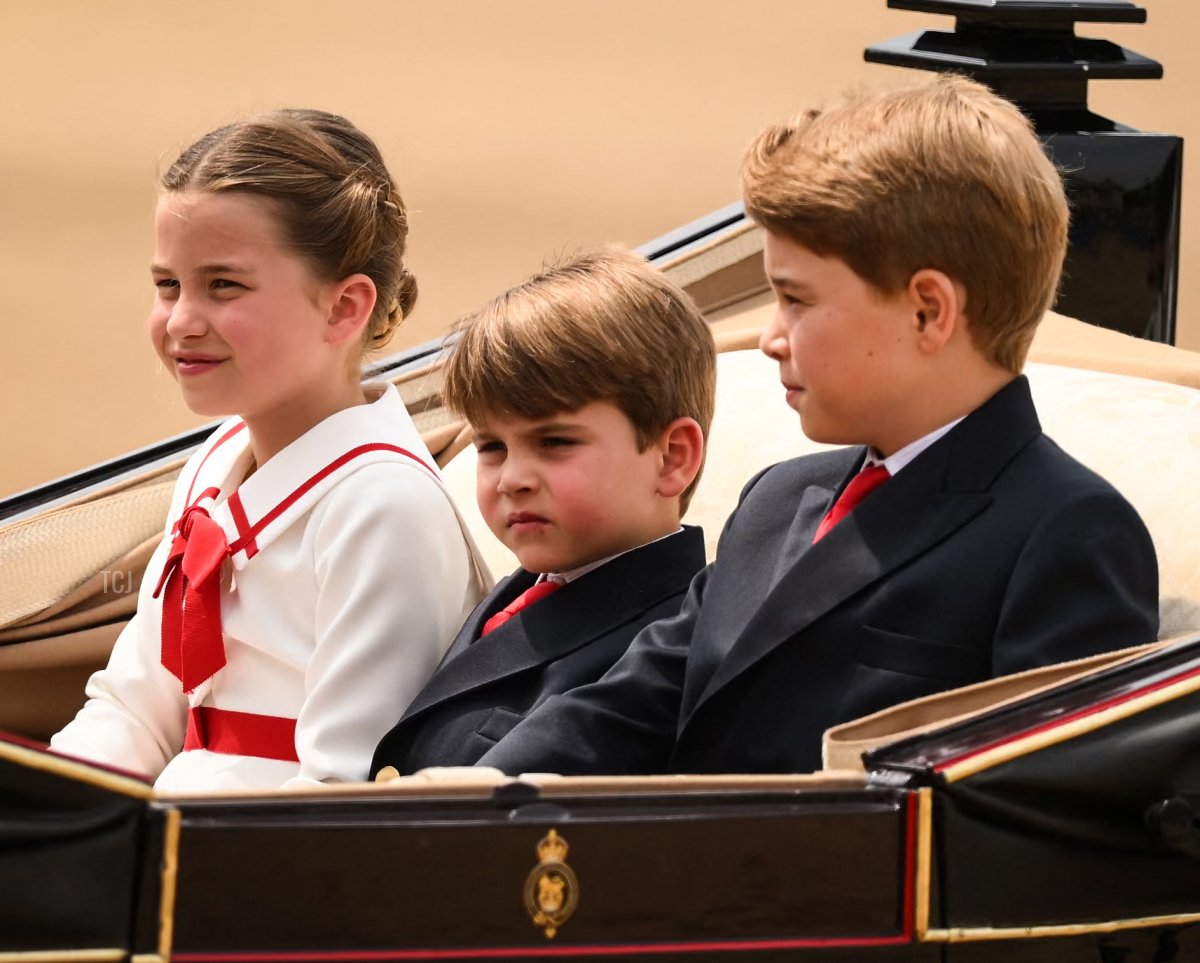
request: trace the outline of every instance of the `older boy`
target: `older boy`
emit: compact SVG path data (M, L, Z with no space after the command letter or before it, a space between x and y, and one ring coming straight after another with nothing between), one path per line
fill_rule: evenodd
M898 702L998 675L1154 639L1157 629L1157 568L1152 542L1136 513L1108 484L1065 454L1042 434L1021 369L1035 326L1054 296L1066 244L1067 208L1060 180L1018 110L983 87L961 78L942 78L923 88L866 96L763 132L747 152L742 174L747 212L766 229L765 268L779 307L760 344L778 364L785 394L810 438L855 446L775 465L751 480L722 534L716 564L695 580L679 616L647 628L602 681L548 701L480 761L508 772L608 773L804 771L819 767L822 730Z
M478 451L477 498L488 527L517 556L522 568L499 584L469 618L438 669L376 751L371 773L389 765L404 773L435 765L470 765L546 697L598 679L621 656L641 627L678 611L688 584L705 563L701 529L679 526L700 473L715 394L715 356L711 332L686 295L638 256L612 247L577 256L528 279L464 321L464 331L445 365L443 398L470 421Z

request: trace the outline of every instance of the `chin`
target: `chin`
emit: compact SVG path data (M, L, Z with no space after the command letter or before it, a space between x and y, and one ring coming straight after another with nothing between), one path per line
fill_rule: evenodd
M206 417L227 417L237 413L229 403L206 397L190 397L185 393L183 399L186 406L194 414Z
M540 573L560 570L558 566L558 560L553 554L542 551L510 547L521 566L528 571Z

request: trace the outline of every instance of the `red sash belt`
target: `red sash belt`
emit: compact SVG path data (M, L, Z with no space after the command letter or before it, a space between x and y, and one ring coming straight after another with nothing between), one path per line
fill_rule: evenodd
M190 708L184 751L202 749L224 754L239 755L293 762L299 762L295 747L296 719L221 709L209 706Z

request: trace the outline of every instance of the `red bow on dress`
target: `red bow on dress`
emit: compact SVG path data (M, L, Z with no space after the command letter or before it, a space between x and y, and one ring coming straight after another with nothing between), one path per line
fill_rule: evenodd
M190 692L212 676L226 664L221 618L220 575L222 563L230 551L224 532L203 507L194 504L185 510L175 528L175 536L154 597L163 592L161 635L161 661L164 667L180 680L184 692Z

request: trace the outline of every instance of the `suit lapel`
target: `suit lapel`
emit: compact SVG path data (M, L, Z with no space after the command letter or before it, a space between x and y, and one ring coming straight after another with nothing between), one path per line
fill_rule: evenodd
M832 499L825 499L826 490L812 486L801 496L798 512L780 552L789 562L742 627L728 626L732 644L717 657L716 668L681 722L681 727L708 698L774 650L863 589L920 556L962 527L991 503L991 483L1007 463L1040 433L1025 377L1020 377L994 396L867 499L814 546L812 538L820 518Z
M475 608L467 619L441 661L440 665L444 665L462 653L479 639L486 621L509 604L519 595L533 585L536 580L536 576L523 570L518 571L502 580L482 603Z
M668 595L683 591L704 560L703 537L699 529L687 527L684 531L622 555L535 603L485 636L478 635L484 621L535 582L536 576L522 570L510 577L471 615L433 676L405 713L405 720L464 693L555 660L596 639Z
M854 467L836 488L813 485L808 486L801 495L797 509L779 552L775 568L770 583L771 588L777 586L795 570L812 546L813 534L835 499L847 482L859 469L865 455L865 448L854 461Z

